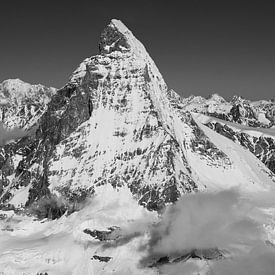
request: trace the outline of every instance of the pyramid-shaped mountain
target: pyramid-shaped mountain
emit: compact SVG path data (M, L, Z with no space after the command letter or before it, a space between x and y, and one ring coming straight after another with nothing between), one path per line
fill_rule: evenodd
M169 90L158 69L144 47L121 21L113 20L100 35L99 54L85 59L75 71L67 84L53 95L45 111L38 121L36 131L16 141L1 147L2 157L1 163L0 200L2 208L27 206L49 194L63 195L67 200L80 201L88 196L97 195L97 189L104 185L108 185L118 191L122 188L128 188L135 199L143 206L150 210L161 210L165 204L175 202L182 194L206 189L219 189L235 186L257 190L274 183L274 174L269 170L249 151L205 126L187 110L181 108L182 100L174 91Z

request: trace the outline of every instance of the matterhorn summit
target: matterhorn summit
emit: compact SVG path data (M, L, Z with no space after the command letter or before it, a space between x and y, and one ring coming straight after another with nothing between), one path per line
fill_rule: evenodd
M140 248L145 247L150 229L147 223L157 223L165 208L177 202L182 196L203 192L216 192L233 188L254 194L271 189L275 180L273 170L252 150L221 133L215 127L215 122L219 122L219 114L224 113L230 123L244 122L241 112L237 120L231 119L234 102L230 103L216 94L207 99L194 97L183 100L174 90L169 90L160 72L144 47L121 21L113 19L100 35L99 54L85 59L73 73L66 85L58 90L37 85L33 88L22 84L19 80L0 86L0 100L6 101L1 123L6 123L8 127L28 130L28 134L0 147L1 152L0 161L1 174L0 183L0 219L3 232L0 239L4 244L0 249L0 271L6 274L27 274L156 274L161 256L145 264L146 251ZM25 116L23 121L14 110L25 100L33 117ZM213 246L214 250L201 252L203 260L206 254L225 256ZM9 118L19 120L12 127ZM20 96L14 97L14 89L18 89ZM28 241L34 237L35 241L29 246ZM207 270L207 266L203 265L202 270Z

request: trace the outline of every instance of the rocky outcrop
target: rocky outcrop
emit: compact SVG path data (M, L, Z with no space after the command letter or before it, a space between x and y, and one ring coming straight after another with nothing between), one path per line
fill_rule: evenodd
M103 256L94 255L92 258L92 260L97 260L101 262L109 262L112 258L113 257Z
M150 267L158 267L162 265L172 265L176 263L183 262L185 262L191 259L204 260L216 260L224 259L224 252L216 248L208 248L210 249L204 248L206 249L195 249L191 250L180 256L175 256L171 257L165 256L161 257L150 265Z

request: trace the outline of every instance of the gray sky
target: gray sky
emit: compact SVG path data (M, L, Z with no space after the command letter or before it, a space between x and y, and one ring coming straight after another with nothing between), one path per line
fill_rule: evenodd
M32 1L9 0L1 2L0 31L1 35L0 52L0 81L10 78L18 78L31 83L39 83L49 86L60 87L64 85L72 72L84 58L98 53L98 42L100 33L112 18L121 19L144 44L161 71L169 87L174 89L183 96L193 94L206 96L214 92L230 99L235 93L250 99L274 98L275 84L275 34L275 5L270 0L260 1L247 0L215 1L211 0L169 1L144 0L134 1L119 0L113 1L106 0L74 1Z

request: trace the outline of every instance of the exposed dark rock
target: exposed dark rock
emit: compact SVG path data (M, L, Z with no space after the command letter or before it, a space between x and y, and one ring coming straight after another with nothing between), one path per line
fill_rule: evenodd
M109 52L116 51L129 50L129 45L127 41L127 39L123 34L116 30L116 28L114 25L110 25L105 28L100 37L99 50L101 54L111 53Z
M83 231L84 233L89 235L96 239L98 239L100 241L108 241L113 240L117 238L118 238L120 229L121 228L117 227L113 226L115 227L111 227L106 231L95 230L85 229Z
M226 256L224 256L224 252L220 250L217 248L211 248L209 249L194 249L184 254L175 256L176 255L167 256L163 256L161 257L152 264L151 263L150 267L156 267L167 264L171 264L181 262L185 262L189 260L190 259L194 259L203 260L201 259L210 260L217 260L222 259Z
M101 262L109 262L112 258L113 257L103 256L94 255L91 259L93 260L97 260Z

